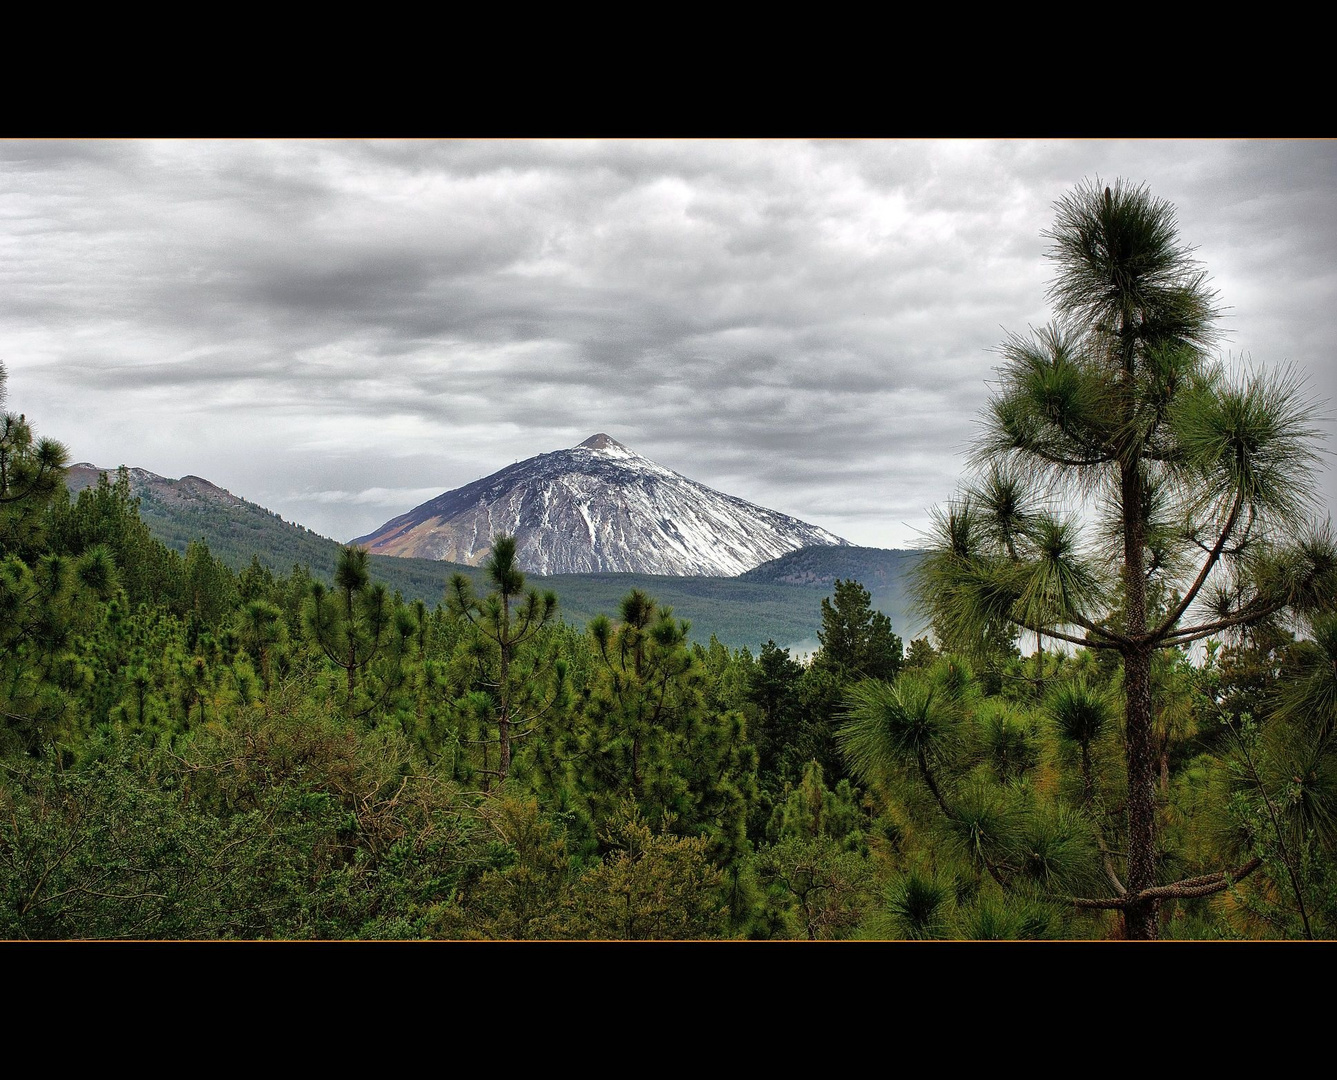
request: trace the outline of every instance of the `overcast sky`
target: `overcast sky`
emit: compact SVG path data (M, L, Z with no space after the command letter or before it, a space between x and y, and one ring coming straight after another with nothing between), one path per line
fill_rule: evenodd
M170 477L194 473L324 534L345 541L428 499L528 456L574 445L599 430L690 478L824 527L860 545L911 547L933 506L955 489L1005 333L1048 322L1046 248L1054 201L1086 178L1137 180L1178 207L1182 238L1195 247L1229 311L1225 352L1260 365L1297 365L1331 417L1337 395L1337 141L147 141L0 141L0 356L9 371L9 406L67 445L73 461L139 466ZM1337 472L1327 465L1320 481L1327 508L1337 507Z

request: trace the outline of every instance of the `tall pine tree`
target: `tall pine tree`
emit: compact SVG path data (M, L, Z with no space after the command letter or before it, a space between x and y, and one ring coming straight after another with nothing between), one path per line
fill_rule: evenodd
M468 620L482 637L497 646L498 670L494 684L496 742L498 746L498 765L496 770L485 769L486 773L494 773L498 782L504 782L511 771L517 697L526 692L525 686L517 686L514 671L519 651L533 640L556 614L557 600L555 593L549 591L540 596L536 590L524 591L525 577L516 560L517 541L514 536L500 535L494 538L492 553L485 567L493 591L483 598L476 597L470 579L459 573L452 578L448 598L451 611Z

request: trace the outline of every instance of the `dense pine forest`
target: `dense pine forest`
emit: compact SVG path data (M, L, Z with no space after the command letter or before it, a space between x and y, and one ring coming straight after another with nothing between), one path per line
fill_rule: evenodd
M505 536L480 575L442 575L433 604L379 582L364 550L345 546L332 569L276 571L254 556L240 572L196 541L182 555L152 536L124 472L70 495L62 477L69 454L21 414L5 412L0 433L0 937L15 939L793 939L1320 938L1337 936L1337 557L1329 528L1305 524L1312 416L1286 381L1265 375L1230 384L1206 358L1212 300L1173 234L1170 210L1139 188L1081 189L1060 206L1055 326L1004 345L1001 383L970 478L940 516L914 580L932 634L904 643L857 579L837 580L820 606L820 649L804 664L771 641L755 651L690 640L688 624L640 587L582 626L564 621L561 594L531 589Z

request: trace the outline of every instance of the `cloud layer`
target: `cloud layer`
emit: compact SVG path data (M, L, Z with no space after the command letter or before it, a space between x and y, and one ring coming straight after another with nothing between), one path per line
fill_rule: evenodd
M1003 334L1047 322L1045 239L1054 200L1085 178L1128 176L1178 205L1180 224L1229 306L1227 351L1261 364L1294 363L1308 372L1315 396L1337 402L1337 225L1333 212L1337 143L1245 141L662 141L593 142L19 141L0 143L0 353L10 373L10 401L81 460L138 465L169 476L195 473L339 540L368 531L419 502L526 456L572 445L600 430L687 476L874 546L907 546L956 484ZM1321 477L1327 507L1337 505L1332 469Z

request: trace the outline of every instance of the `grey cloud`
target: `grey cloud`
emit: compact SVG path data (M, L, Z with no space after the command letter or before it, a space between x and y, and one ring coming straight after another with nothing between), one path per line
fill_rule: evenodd
M0 143L0 352L11 370L11 407L27 393L36 419L75 432L70 420L108 410L135 419L123 429L78 430L79 438L160 472L137 454L161 454L250 498L252 490L317 516L333 536L374 528L356 491L455 487L514 460L605 431L692 477L793 514L803 507L858 523L860 542L900 543L904 520L951 493L1004 333L1046 322L1044 239L1054 200L1085 177L1135 176L1180 205L1181 222L1234 309L1232 347L1269 363L1288 358L1316 370L1316 388L1333 397L1334 281L1333 144L1221 142L479 141L449 142Z

